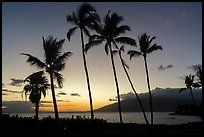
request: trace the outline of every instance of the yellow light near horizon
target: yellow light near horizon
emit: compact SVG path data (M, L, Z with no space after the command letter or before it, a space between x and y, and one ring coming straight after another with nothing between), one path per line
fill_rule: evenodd
M2 110L3 109L7 108L7 106L2 106Z
M89 111L90 109L90 107L89 102L82 103L78 103L62 102L57 102L58 111L60 112L64 112L79 111ZM39 109L42 111L44 111L53 112L54 110L53 104L51 103L46 103L44 104L42 103ZM111 104L108 102L98 101L100 102L96 102L94 105L94 109L97 109L106 105Z

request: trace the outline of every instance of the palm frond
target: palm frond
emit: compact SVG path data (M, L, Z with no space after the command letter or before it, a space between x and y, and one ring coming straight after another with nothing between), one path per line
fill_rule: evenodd
M27 82L33 83L34 82L38 82L41 77L44 73L44 71L39 71L31 74L25 78L24 83Z
M137 57L141 55L142 55L142 53L138 51L132 50L131 50L126 53L130 55L130 59L131 61L132 57Z
M27 84L26 84L23 89L23 90L26 96L31 90L31 85Z
M130 27L126 25L122 25L118 27L117 27L115 31L114 32L113 36L116 37L123 33L127 32L125 31L130 31Z
M131 45L132 46L136 46L136 41L133 39L129 37L117 37L119 38L115 38L115 42L117 43Z
M195 82L197 83L193 83L192 86L193 88L197 88L202 87L202 83L200 82Z
M84 27L85 26L86 26L90 28L91 29L95 29L94 26L97 27L97 24L98 26L100 22L100 18L98 14L95 13L90 15L85 18L84 19L82 23Z
M117 26L122 20L123 22L123 17L118 15L117 13L113 13L110 18L110 23L116 25Z
M78 27L74 27L70 29L69 30L67 34L67 37L70 42L70 39L73 34L77 28Z
M58 84L60 88L63 86L63 82L64 80L62 74L58 73L59 72L54 71L54 79L56 79Z
M109 44L108 41L105 45L105 51L108 56L109 50Z
M150 47L149 48L146 52L147 53L149 53L147 54L154 52L152 51L161 50L163 49L162 46L155 44L154 44Z
M86 19L87 14L90 14L97 11L96 10L94 7L87 3L85 3L81 5L78 10L78 16L80 21L82 21L85 17Z
M120 51L125 52L124 47L124 45L122 45L119 50L120 52L122 52Z
M45 99L46 95L46 91L42 89L43 90L41 90L44 97Z
M62 50L62 47L65 41L65 39L62 39L56 42L57 47L56 45L58 53L60 54Z
M53 64L60 64L64 62L65 60L66 59L67 59L73 55L73 53L71 52L66 52L60 56L55 60Z
M101 34L102 32L102 26L99 22L95 21L94 21L86 27L90 28L89 29L96 31L96 33Z
M28 56L28 58L26 62L30 63L32 65L38 67L36 68L41 68L41 69L46 67L46 64L38 59L38 58L33 56L29 54L23 53L20 54L23 55Z
M46 38L45 44L43 46L45 53L44 52L45 60L46 64L52 64L58 57L58 55L59 57L62 50L62 47L65 40L66 39L64 39L57 41L57 38L53 39L54 38L50 36L47 40Z
M54 64L52 67L52 69L58 72L64 70L65 66L65 63L62 63L58 64Z
M90 37L91 36L88 29L85 27L83 27L83 31L86 35L86 36Z
M150 45L152 41L157 37L153 36L148 42L149 46Z
M70 15L69 14L66 18L68 24L70 22L74 24L77 24L76 19L74 16ZM74 14L74 13L73 12L73 14Z
M129 67L124 60L123 58L122 61L122 62L127 69L129 69Z
M102 40L93 40L95 41L91 41L86 44L85 47L84 51L87 53L87 51L91 48L100 44L104 41Z
M145 33L140 36L138 36L139 42L140 51L144 54L146 54L146 53L150 46L150 44L148 44L148 42L149 36Z
M199 67L197 73L196 71L196 76L198 80L199 83L200 81L202 87L202 69L203 68Z
M94 30L98 33L100 33L100 28L101 30L100 26L101 28L100 23L100 16L97 14L92 14L86 18L83 22L84 25L88 27L87 28L91 29L89 30Z
M103 18L105 24L108 25L110 21L110 19L109 15L111 11L112 10L109 10L105 17L104 16L104 20Z
M89 42L92 41L99 40L103 40L102 36L97 34L93 35L89 37Z

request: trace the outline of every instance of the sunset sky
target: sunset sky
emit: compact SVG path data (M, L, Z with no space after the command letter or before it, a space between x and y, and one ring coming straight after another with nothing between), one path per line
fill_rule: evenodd
M82 59L80 35L79 30L75 32L70 42L66 37L67 32L74 25L66 23L66 16L76 11L82 3L74 2L51 2L47 3L41 2L37 3L31 2L27 3L23 2L14 3L10 2L3 2L2 5L2 86L3 91L2 94L3 107L7 107L3 102L22 101L26 100L17 92L21 92L23 88L22 80L32 73L38 70L34 67L26 63L27 57L20 55L21 52L28 53L43 60L43 55L42 38L51 35L60 39L66 39L63 48L63 52L69 51L74 53L66 62L65 70L61 72L65 80L64 85L62 89L56 89L57 102L60 111L76 111L89 110L89 102L88 93ZM143 3L139 2L116 3L110 2L90 2L91 5L95 7L102 20L110 9L112 14L114 11L125 19L121 24L130 26L131 30L123 35L135 38L138 44L138 36L145 32L151 36L156 36L155 43L163 47L163 51L155 51L147 57L151 85L151 89L158 87L165 88L169 87L174 88L185 87L182 77L186 75L195 73L193 68L202 64L202 2L197 2L191 3L187 2L179 3L167 2L163 3L155 2L154 3L148 2ZM94 47L88 51L87 58L87 63L90 77L94 108L98 108L111 103L110 98L115 98L116 92L110 57L105 54L104 45L99 45L98 47ZM130 68L129 73L136 89L140 93L147 92L146 75L145 76L144 62L142 57L134 58L130 61L126 51L133 49L140 49L138 48L126 46L125 50L126 52L123 56ZM114 56L116 66L121 95L129 93L131 89L121 65L118 56ZM52 110L52 106L51 91L48 91L46 98L42 98L42 103L41 110ZM84 41L87 42L87 36Z

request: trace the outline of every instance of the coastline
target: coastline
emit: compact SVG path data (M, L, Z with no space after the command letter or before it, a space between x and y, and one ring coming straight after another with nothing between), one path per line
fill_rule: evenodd
M96 119L92 122L91 119L66 119L64 118L60 119L59 123L57 124L55 120L52 118L46 118L42 120L37 121L32 118L27 118L11 117L7 115L4 115L2 121L3 119L3 125L5 125L2 129L1 135L57 135L202 135L203 131L202 130L202 122L190 122L186 124L174 125L170 125L156 124L152 126L150 125L134 123L112 123L105 121L107 120L100 119Z

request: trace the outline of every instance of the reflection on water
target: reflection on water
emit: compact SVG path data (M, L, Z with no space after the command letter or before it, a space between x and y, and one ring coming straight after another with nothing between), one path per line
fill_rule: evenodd
M182 124L190 122L197 122L201 121L201 118L196 116L185 116L173 115L169 115L170 112L154 112L154 124L164 124L171 125ZM144 118L142 112L123 112L122 114L124 123L134 123L145 124ZM108 121L106 122L119 122L119 113L117 112L95 112L95 118L99 118L99 119L103 118L104 119ZM66 113L59 113L60 118L66 118L66 117L70 118L74 117L74 118L78 117L85 118L89 118L91 117L89 112L83 112L74 113L68 112ZM24 117L32 117L35 115L32 113L13 113L9 115L18 115ZM47 117L49 116L54 117L54 113L39 113L39 118L42 119L43 117ZM146 114L148 118L149 122L150 120L150 114L148 111Z

